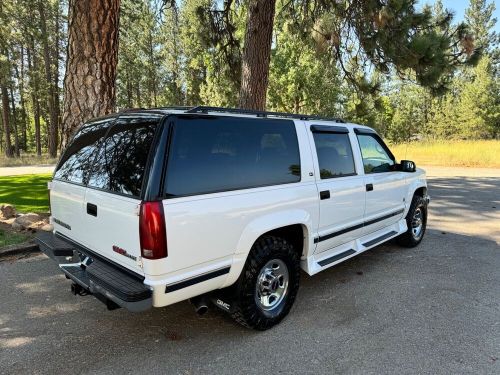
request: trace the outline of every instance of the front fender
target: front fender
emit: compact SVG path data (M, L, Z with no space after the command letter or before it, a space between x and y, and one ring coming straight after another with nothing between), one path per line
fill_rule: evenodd
M286 226L299 224L302 225L304 233L304 254L305 256L314 245L312 236L310 236L312 225L312 218L310 213L304 210L296 209L292 209L272 213L256 218L247 225L243 231L238 243L234 256L230 272L225 282L224 287L232 285L238 278L242 271L248 255L254 243L259 237L268 232Z
M410 207L413 196L416 190L422 187L427 188L426 174L423 169L417 168L417 171L409 177L408 176L406 180L408 187L406 199L407 205L406 204L405 217Z

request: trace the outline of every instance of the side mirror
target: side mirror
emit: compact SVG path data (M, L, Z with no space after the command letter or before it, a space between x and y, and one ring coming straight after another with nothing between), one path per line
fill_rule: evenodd
M401 160L400 166L401 164L401 171L406 172L415 172L416 170L416 166L414 162L409 160Z

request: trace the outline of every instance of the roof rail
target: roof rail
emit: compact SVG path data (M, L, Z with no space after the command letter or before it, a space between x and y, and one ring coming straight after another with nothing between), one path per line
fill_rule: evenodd
M129 108L125 108L118 110L117 114L118 113L122 113L131 112L137 111L146 110L146 108L140 107L132 108L133 107Z
M156 110L154 109L161 110L177 110L186 111L191 109L195 107L191 106L187 106L176 105L172 106L156 107L154 107L149 109Z
M333 121L341 123L346 122L340 118L329 118L320 116L300 114L296 114L281 112L260 111L235 108L214 107L210 106L197 106L195 107L191 107L184 113L202 113L215 112L237 114L254 115L257 117L276 117L296 119L303 120L318 120Z

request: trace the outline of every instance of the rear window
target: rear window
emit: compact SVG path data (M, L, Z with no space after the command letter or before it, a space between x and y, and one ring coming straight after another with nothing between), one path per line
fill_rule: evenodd
M72 141L63 154L55 172L54 178L61 180L79 184L86 184L90 174L95 156L100 145L103 140L107 130L114 120L106 120L95 122L85 126L76 134Z
M65 151L59 163L54 176L55 179L76 183L117 193L136 197L140 196L142 184L149 152L160 117L153 117L149 116L141 118L137 115L133 118L107 119L86 125L78 132L69 146Z
M355 166L350 142L348 134L328 133L313 133L318 159L321 179L326 179L335 177L350 176L355 174Z
M300 158L297 137L294 122L286 120L264 120L228 117L196 118L180 117L176 122L169 155L165 185L167 196L180 196L216 192L296 182L300 181Z
M149 152L154 136L158 119L140 119L119 120L116 125L111 128L95 160L94 166L88 182L88 186L126 195L130 195L136 197L140 196L142 184Z

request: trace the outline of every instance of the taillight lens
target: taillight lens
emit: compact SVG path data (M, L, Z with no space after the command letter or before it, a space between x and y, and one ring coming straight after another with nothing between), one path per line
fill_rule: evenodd
M155 202L142 202L140 212L140 219L139 226L141 250L142 257L149 259L159 259L167 257L167 245L165 219L164 216L163 205L161 201Z

